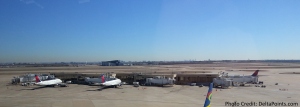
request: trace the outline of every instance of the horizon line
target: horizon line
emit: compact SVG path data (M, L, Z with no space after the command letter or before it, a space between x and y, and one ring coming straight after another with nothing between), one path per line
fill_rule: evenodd
M251 60L251 59L246 60L242 59L236 60L229 59L221 60L212 60L208 59L210 60L171 60L173 61L169 60L148 60L132 61L127 61L121 60L119 61L130 62L189 62L204 61L268 61L272 60L281 61L300 61L300 59L255 59ZM52 61L48 62L44 61L36 62L0 62L1 64L4 63L73 63L71 62L78 63L94 63L99 62L114 61L112 60L106 60L104 61Z

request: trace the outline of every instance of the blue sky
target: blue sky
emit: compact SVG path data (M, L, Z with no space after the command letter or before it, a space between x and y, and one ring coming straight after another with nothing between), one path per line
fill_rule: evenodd
M172 61L179 60L205 60L209 59L214 60L222 60L229 59L233 60L258 59L300 59L300 29L300 0L294 0L200 0L0 0L0 62L44 62L77 61L101 61L117 59L128 61L136 61L149 60L153 61L162 60Z

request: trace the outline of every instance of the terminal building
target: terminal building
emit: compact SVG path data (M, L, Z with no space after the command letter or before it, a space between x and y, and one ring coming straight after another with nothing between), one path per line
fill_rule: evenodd
M50 75L54 77L59 78L64 81L72 81L72 83L78 83L80 84L85 82L86 77L93 78L100 78L100 75L103 74L107 74L110 76L112 76L118 78L122 80L122 82L126 82L128 84L133 84L133 82L138 82L141 84L146 84L147 80L147 79L151 78L155 79L159 77L161 78L165 78L169 80L174 80L174 84L181 85L188 85L192 83L196 83L198 85L207 85L212 82L213 82L214 78L220 77L219 76L219 74L209 73L185 73L163 72L134 72L136 73L131 72L127 72L113 73L106 72L88 73L84 73L72 72L74 73L68 72L69 73L61 72L56 72L54 73L50 73ZM32 81L35 79L31 75L30 80Z
M177 73L176 80L176 84L179 85L188 85L192 83L196 83L198 85L202 84L203 85L207 85L212 82L213 82L213 79L220 76L218 75L220 74L206 73L179 73L178 75Z
M138 83L142 84L146 83L147 78L155 78L159 76L164 78L168 78L173 79L175 80L176 74L168 73L155 73L149 72L147 73L117 73L116 77L120 79L124 82L131 84L134 82L140 82Z
M106 61L102 62L102 66L123 66L124 64L119 60L113 60L111 61Z

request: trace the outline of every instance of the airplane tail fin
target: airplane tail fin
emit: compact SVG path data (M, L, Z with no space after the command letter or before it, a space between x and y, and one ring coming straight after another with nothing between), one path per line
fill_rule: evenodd
M41 82L41 81L37 75L35 75L36 82Z
M250 76L258 76L258 74L259 70L257 70Z
M210 107L211 100L212 96L213 84L214 83L210 83L210 84L206 98L205 102L204 107Z
M106 82L105 81L104 73L101 77L102 83Z

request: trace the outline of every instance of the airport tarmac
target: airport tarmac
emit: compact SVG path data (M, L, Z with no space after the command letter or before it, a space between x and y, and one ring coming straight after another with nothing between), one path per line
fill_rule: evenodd
M29 90L36 86L27 87L16 85L7 85L13 76L17 76L16 73L22 74L22 72L54 72L62 71L62 68L52 69L40 69L38 70L30 69L26 71L18 70L5 70L0 70L0 107L79 107L103 107L107 106L114 107L189 107L200 107L204 105L205 98L207 93L208 87L187 86L181 85L175 85L172 87L147 87L142 86L137 88L130 85L123 85L122 88L110 88L100 91L96 91L98 87L94 86L71 84L67 87L60 87L54 88L50 87L33 90ZM299 74L293 74L293 72L300 72L300 66L296 64L282 64L276 65L256 64L249 64L204 65L202 64L196 65L197 64L189 65L177 65L155 66L151 67L147 66L134 66L133 71L139 71L144 69L145 71L158 70L163 72L168 71L203 71L203 69L213 72L217 72L226 70L230 74L242 74L249 75L253 73L249 69L261 68L259 80L264 82L265 88L256 87L252 84L248 87L232 87L229 89L213 89L212 101L211 102L211 107L229 107L229 102L232 105L239 103L239 106L248 107L269 107L266 105L259 105L259 103L268 102L300 103L300 91ZM85 67L86 69L78 68L80 69L66 69L65 72L84 72L101 70L99 71L131 71L130 67L125 67L114 69L114 67L104 67L88 69L90 67ZM292 73L290 74L279 74L281 73ZM278 86L274 84L278 82ZM241 105L247 103L248 105ZM250 105L255 103L257 105ZM294 107L299 106L299 104L295 106ZM278 107L284 107L282 106L277 106Z

